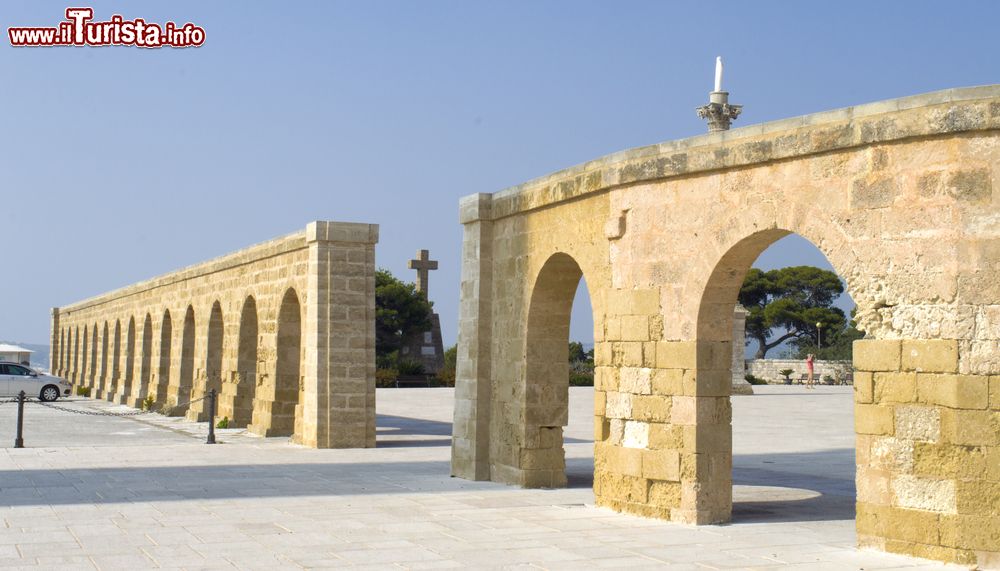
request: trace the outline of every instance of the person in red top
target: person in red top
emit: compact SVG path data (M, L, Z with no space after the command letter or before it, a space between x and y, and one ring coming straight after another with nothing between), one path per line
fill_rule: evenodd
M806 363L808 373L807 378L807 382L806 389L814 389L814 355L810 353L811 354L807 354Z

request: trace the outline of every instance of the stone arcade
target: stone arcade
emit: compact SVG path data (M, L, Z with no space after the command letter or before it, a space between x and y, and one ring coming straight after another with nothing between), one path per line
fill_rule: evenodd
M942 560L1000 567L1000 191L1000 86L945 91L832 111L621 152L496 193L468 196L460 202L464 236L452 466L454 476L534 487L554 487L566 484L562 431L567 421L567 348L571 303L582 275L592 297L596 341L594 491L598 504L625 512L695 524L726 523L732 514L731 390L733 310L745 272L765 248L792 232L811 240L846 280L867 338L856 343L857 527L860 545Z
M228 416L234 426L246 426L257 435L292 435L294 441L313 447L373 447L375 443L374 248L378 238L377 225L315 221L302 231L52 311L51 370L80 386L91 387L93 397L135 406L148 397L195 421L207 418L206 400L183 406L188 400L202 398L212 387L220 392L218 417Z

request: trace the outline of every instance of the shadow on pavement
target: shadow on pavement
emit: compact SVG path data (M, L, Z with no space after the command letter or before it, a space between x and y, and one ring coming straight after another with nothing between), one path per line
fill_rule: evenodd
M805 453L787 453L740 455L734 457L733 486L754 486L762 489L736 490L733 506L733 523L768 522L792 522L850 520L855 518L856 493L854 475L855 451L852 447Z
M425 419L392 415L377 414L376 421L377 447L416 447L451 446L452 423ZM568 444L593 442L589 440L565 437L563 442ZM407 439L408 436L443 436L447 438ZM405 438L396 438L398 435Z

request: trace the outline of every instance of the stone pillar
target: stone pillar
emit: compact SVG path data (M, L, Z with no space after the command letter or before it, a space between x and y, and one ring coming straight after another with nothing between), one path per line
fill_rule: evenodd
M745 325L748 312L741 304L737 304L734 311L733 322L732 370L732 394L738 394L742 395L753 394L753 390L751 384L746 380L745 363L745 348L746 342Z
M375 447L375 245L378 240L378 226L358 223L313 222L307 226L306 237L309 248L309 273L305 304L305 352L303 425L300 443L312 448Z
M1000 489L1000 377L981 374L959 374L959 341L946 339L904 340L861 340L854 343L857 449L857 530L859 545L897 553L988 568L1000 568L1000 517L996 510Z
M479 194L460 200L460 219L464 227L461 275L461 291L455 391L451 474L455 476L473 480L490 480L491 370L492 332L492 279L493 223L490 219L492 197L488 194Z
M64 348L60 345L59 330L59 308L53 307L50 312L50 325L51 329L50 340L50 361L49 366L51 374L56 375L60 375L59 358Z
M664 342L659 289L618 289L605 291L605 336L595 347L595 464L594 491L597 505L642 516L669 519L682 517L685 478L682 469L686 464L685 442L694 423L692 396L686 396L684 388L684 351L693 354L694 342Z

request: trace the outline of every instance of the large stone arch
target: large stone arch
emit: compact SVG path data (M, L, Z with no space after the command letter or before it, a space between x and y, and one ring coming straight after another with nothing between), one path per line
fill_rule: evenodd
M73 334L72 359L70 379L73 384L79 384L80 358L80 329L78 326L74 328Z
M188 410L187 417L192 420L202 421L206 419L209 411L209 403L207 398L214 389L217 400L217 408L215 412L219 414L218 399L221 394L223 385L223 371L225 340L225 321L220 300L215 300L207 311L209 316L205 326L205 345L203 357L203 366L195 381L194 390L192 396L193 401Z
M137 370L134 376L133 391L129 394L126 403L130 406L137 407L141 406L143 401L150 393L150 385L153 374L153 359L154 327L151 313L146 313L142 326L139 350L139 358L135 364Z
M702 285L696 320L694 362L689 374L694 380L693 387L672 403L689 408L694 413L683 419L687 424L676 423L681 429L693 432L692 446L678 448L681 466L691 467L681 472L681 490L696 490L689 495L681 497L680 509L690 511L698 523L721 523L729 521L732 515L732 412L730 401L732 354L737 348L733 347L733 309L746 274L762 252L781 238L797 232L775 227L763 229L752 213L745 218L751 223L731 221L725 236L716 234L714 248L722 250L722 254L714 258L714 266ZM839 276L842 268L856 268L856 263L846 258L847 250L840 250L837 263L831 262ZM798 229L809 233L808 224ZM854 297L855 293L848 288L848 293ZM711 264L714 257L706 256ZM828 253L818 248L829 259Z
M533 487L562 487L566 485L565 452L563 445L563 429L568 423L569 376L568 353L570 318L573 301L584 272L570 255L560 252L548 257L539 271L532 287L527 309L526 329L524 335L524 385L519 399L524 421L522 446L516 459L522 485Z
M103 398L107 390L109 379L108 359L109 355L109 325L107 321L104 321L101 336L101 357L97 385L93 396L96 398Z
M162 407L167 401L167 390L170 379L171 371L171 364L173 329L171 315L169 309L165 309L163 313L160 324L160 331L158 347L158 361L155 386L151 388L150 394L155 396L155 404Z
M244 300L239 315L236 343L235 367L226 383L223 384L220 413L229 417L233 426L247 426L252 422L254 409L253 403L260 376L258 370L259 336L259 325L256 298L249 294Z
M270 382L258 383L254 404L254 419L251 431L266 436L293 436L293 441L301 440L302 418L302 370L303 360L302 309L298 295L294 288L287 288L282 296L278 308L273 340L273 350L275 355L273 371L269 371Z
M96 390L98 367L98 327L95 322L91 328L91 338L89 362L89 368L86 379L85 385L92 390Z
M110 400L114 397L122 381L120 377L121 371L122 352L121 323L121 319L115 319L113 338L111 353L111 368L107 386L103 395L98 397Z
M88 359L89 327L84 323L82 342L80 348L80 366L78 370L76 383L80 386L86 386L88 374Z
M1000 551L1000 529L994 483L1000 479L1000 465L981 460L1000 456L1000 375L1000 189L1000 87L992 86L905 98L624 151L496 193L470 196L460 202L464 236L452 473L462 477L531 484L503 467L520 444L514 435L528 430L527 417L518 416L518 384L529 362L523 334L530 319L528 295L539 265L556 251L568 252L583 266L595 305L595 495L598 504L621 511L689 523L715 523L729 520L731 505L730 365L733 303L746 268L768 244L792 231L821 249L845 281L858 307L857 320L867 339L855 343L859 544L958 562L995 561Z
M178 381L176 389L168 400L171 415L185 415L189 407L187 403L193 398L195 370L196 328L195 314L193 306L187 305L181 332L181 343L179 361Z
M65 326L60 329L60 337L58 355L58 367L56 374L60 376L65 376L66 366L66 357L67 353L66 340L66 336L67 332Z
M136 332L135 317L130 315L126 331L126 338L124 350L124 366L122 382L120 384L114 400L120 404L126 403L128 398L132 393L135 382L135 371L136 361L135 357L136 343Z
M66 339L65 337L66 333L65 328L59 328L59 338L58 345L54 353L55 357L55 364L52 368L55 375L60 376L64 376L65 362L65 345Z

